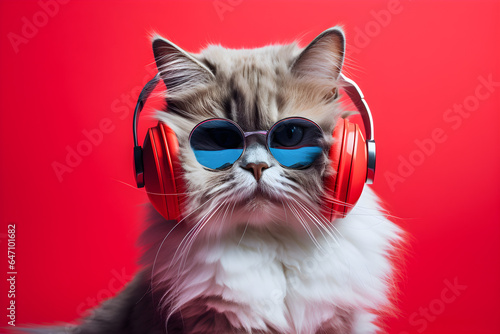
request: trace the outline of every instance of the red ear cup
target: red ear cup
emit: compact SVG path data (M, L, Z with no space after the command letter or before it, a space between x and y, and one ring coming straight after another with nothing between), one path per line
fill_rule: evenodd
M179 151L179 147L176 135L166 124L160 122L157 126L149 129L144 142L143 149L144 181L146 190L150 200L157 211L167 220L178 220L180 219L185 187L182 176L182 169L178 157Z
M337 218L341 218L345 217L359 199L366 180L367 170L367 146L363 135L357 124L351 123L346 119L339 119L339 120L333 132L333 143L330 149L329 156L332 168L337 172L325 178L324 183L324 195L322 207L323 213L326 219L332 221Z

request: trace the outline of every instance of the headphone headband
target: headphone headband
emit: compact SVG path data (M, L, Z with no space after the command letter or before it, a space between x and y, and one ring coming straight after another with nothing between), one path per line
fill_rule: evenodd
M376 149L374 135L374 127L371 112L362 92L358 85L351 79L341 73L339 77L346 84L343 87L349 97L353 102L361 115L366 135L367 153L367 169L366 184L372 184L374 179L376 163Z
M362 117L363 123L365 130L367 140L374 140L374 132L373 119L368 105L365 100L362 92L358 85L351 79L347 77L341 73L339 78L347 85L341 86L346 92L349 97L353 102L360 113Z
M134 146L139 146L138 141L137 134L137 130L139 118L139 115L143 108L148 98L157 85L160 79L160 76L158 72L144 87L141 92L138 98L138 101L135 108L133 119L133 132Z

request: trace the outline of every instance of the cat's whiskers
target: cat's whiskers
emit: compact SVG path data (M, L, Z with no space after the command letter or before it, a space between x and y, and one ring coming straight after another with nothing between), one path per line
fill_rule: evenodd
M331 224L324 218L318 215L313 212L304 204L292 197L291 199L311 218L311 222L316 226L322 235L325 240L329 243L329 238L326 237L323 231L325 231L332 240L338 245L338 237L335 235L336 231L328 228ZM340 232L336 232L341 236Z
M221 184L215 186L208 189L207 195L211 195L215 196L219 194L223 194L227 189L231 189L234 188L233 185L234 182L221 182Z
M227 204L227 201L223 201L214 208L208 211L198 223L192 228L190 230L183 239L177 248L172 260L176 258L179 252L179 263L177 277L181 277L181 273L184 269L187 257L194 242L201 231L211 219L215 214L219 213L219 210L222 206ZM174 287L176 288L171 287L163 296L161 299L165 308L169 304L171 307L171 311L168 318L177 311L181 307L172 302L179 296L181 289L180 287Z
M224 199L225 202L228 203L228 204L225 209L223 215L221 219L221 222L224 222L226 218L228 213L229 213L230 203L227 199ZM236 204L236 202L235 201L232 207L232 209L233 211ZM231 212L231 217L232 215L232 210Z
M181 224L184 219L188 217L186 215L186 217L180 220L167 234L163 239L159 247L154 260L152 268L151 281L151 288L153 291L155 287L154 284L154 279L156 275L155 275L154 271L158 255L165 241L173 230L180 224ZM168 298L164 303L165 296L167 295L163 295L160 299L160 303L164 302L163 303L165 306L169 304L171 300L171 298ZM162 279L158 280L161 282L165 281L166 275L167 277L167 272L164 272ZM168 268L171 268L173 263L173 257L171 261L171 262ZM200 207L209 202L208 199L206 202L201 205L200 206ZM197 210L193 210L190 214L194 213ZM175 295L173 292L172 297L172 299L173 299Z
M209 235L218 237L222 236L226 220L230 220L233 214L234 209L237 203L236 201L231 201L228 197L224 197L219 200L219 201L224 203L225 208L223 212L222 217L218 220L218 224L212 224L210 227ZM214 229L219 229L214 232L213 233ZM227 218L228 216L229 214L229 218Z
M221 203L215 208L209 209L201 218L189 231L183 238L179 244L172 258L171 263L171 267L176 260L180 260L184 253L186 245L189 241L192 235L196 232L198 228L204 224L210 219L220 206L221 206L225 203ZM180 267L179 265L179 270L178 274L180 274L181 265ZM179 253L179 257L177 257L178 252Z
M307 223L304 221L299 211L294 205L293 203L286 200L285 202L297 219L300 224L302 225L304 229L311 239L311 240L318 249L322 249L322 247L315 237Z
M203 191L201 188L200 190L190 191L188 191L180 193L168 193L170 194L163 193L159 193L148 191L144 191L147 195L148 194L160 196L167 196L186 195L191 195L202 192ZM143 191L141 188L139 188L135 185L130 184L121 180L115 179L113 177L113 181L114 180L138 191L143 192Z
M322 214L317 214L319 215L313 215L322 222L322 226L330 228L334 230L335 232L333 233L337 233L341 238L343 238L342 234L340 232L335 226L334 224L325 218ZM311 203L310 206L312 206ZM337 213L339 212L334 212Z
M356 207L356 210L349 213L349 216L373 217L373 218L378 220L382 222L385 222L387 218L401 220L402 218L391 214L388 210L381 207L368 207L364 206L360 203L356 203L355 205L331 198L332 197L326 197L322 200L327 203L341 205L351 208ZM325 192L332 192L327 189ZM340 213L339 211L335 213Z
M163 239L159 246L157 251L152 265L151 280L151 288L153 289L154 285L154 281L155 273L154 271L158 256L162 248L164 243L168 237L173 231L177 226L178 226L190 216L199 210L208 203L210 203L212 199L208 199L197 207L187 214L183 216L184 217L178 221L174 226L166 235Z
M164 307L166 307L174 301L178 296L180 292L180 289L176 288L177 287L170 286L168 290L168 293L165 293L160 300L160 303L163 303ZM178 251L182 244L189 235L201 224L203 220L198 221L195 225L194 225L184 237L181 242L178 246L174 254L171 259L170 264L167 268L173 268L174 266L174 261L177 256ZM203 217L206 217L210 212L209 210ZM178 269L179 270L177 275L179 275L180 269L180 265Z
M211 209L203 215L196 225L188 232L179 245L171 261L177 260L179 261L178 270L178 274L179 276L184 269L187 258L191 248L195 241L198 236L208 223L216 214L220 214L223 208L221 223L225 223L224 222L231 206L231 217L237 202L233 201L230 201L226 198L220 200L220 203L215 207ZM171 291L171 298L167 298L169 302L173 300L179 293L176 291ZM171 267L173 264L171 262Z
M283 210L285 215L285 221L288 221L287 211L285 207L285 205L283 201L283 199L280 199L281 202L283 206Z
M236 247L239 247L240 244L243 239L244 236L247 230L249 223L248 219L247 222L245 225L245 227L241 236L238 242Z
M220 209L224 207L224 206L228 206L228 201L222 200L218 206L214 208L208 217L204 218L201 225L192 230L194 231L185 244L182 249L180 253L182 257L180 263L179 269L179 273L184 270L185 264L189 253L195 241L198 236L208 223L216 214L220 214Z
M308 206L300 200L295 199L296 195L289 194L289 189L286 190L287 195L286 198L293 200L302 210L306 214L312 219L312 223L317 227L321 234L325 237L324 233L321 231L323 230L338 244L338 238L335 234L337 233L340 237L342 237L341 233L329 222L320 214L316 214L308 207L313 207L312 203ZM294 181L285 178L281 180L284 187L285 185L297 192L303 194L302 198L308 198L309 194L305 193L303 189L297 185ZM286 209L285 214L286 216Z
M320 212L316 213L310 209L304 204L299 202L298 204L302 206L304 210L311 218L313 223L320 229L320 228L324 230L338 246L339 244L339 240L344 238L340 231L336 228L334 224L328 220ZM330 243L328 239L326 240Z

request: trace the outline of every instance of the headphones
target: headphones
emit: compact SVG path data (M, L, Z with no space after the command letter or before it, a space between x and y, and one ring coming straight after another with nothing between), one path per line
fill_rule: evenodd
M361 114L366 136L366 140L358 125L341 118L336 125L333 131L333 144L330 149L329 154L331 166L336 172L324 178L324 193L322 201L321 210L325 218L330 222L337 218L344 218L357 202L362 192L365 183L372 184L374 179L376 158L373 123L371 112L360 89L354 81L340 74L339 79L342 87ZM134 166L136 183L138 188L145 187L149 198L156 210L167 220L179 220L182 214L186 188L183 177L183 170L179 160L179 146L176 135L165 123L159 122L157 126L149 128L142 147L138 145L137 130L139 115L143 108L147 99L161 78L158 74L147 83L141 92L134 112L133 125L134 151Z

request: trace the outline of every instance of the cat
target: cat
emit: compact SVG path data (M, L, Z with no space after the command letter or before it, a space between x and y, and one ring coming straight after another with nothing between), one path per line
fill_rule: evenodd
M380 331L378 316L390 310L395 272L393 258L398 252L405 233L386 217L374 192L366 186L358 203L346 218L329 222L320 214L319 205L324 192L323 181L326 175L337 172L330 167L327 153L332 141L332 132L337 121L347 113L337 98L345 50L345 36L341 28L335 27L322 32L306 49L297 44L267 46L255 49L228 49L212 44L197 54L188 53L164 38L154 35L152 44L157 67L166 87L166 109L157 113L157 119L172 128L178 139L184 180L187 186L184 219L179 222L167 221L151 208L149 226L139 239L144 251L140 262L143 268L121 293L103 303L78 325L32 329L29 333L138 333L145 334L168 333L260 333L265 334L374 333ZM248 136L246 153L229 168L218 171L207 170L198 163L189 144L189 134L195 125L209 118L225 118L234 121L245 131L268 130L275 122L291 116L305 117L317 123L323 132L324 151L311 166L303 169L288 169L275 162L260 136ZM258 171L247 167L252 163L260 166Z

